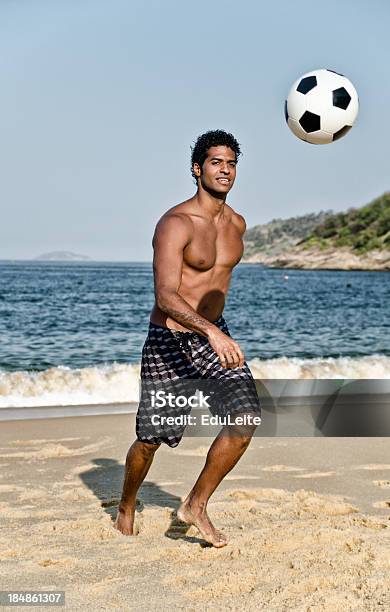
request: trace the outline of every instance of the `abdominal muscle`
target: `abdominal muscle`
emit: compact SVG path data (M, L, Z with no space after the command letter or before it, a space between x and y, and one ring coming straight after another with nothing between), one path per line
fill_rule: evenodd
M203 271L194 269L187 266L183 266L182 279L178 293L198 314L209 321L214 322L220 317L223 311L225 303L225 297L229 287L232 270L229 268L216 265L209 270ZM164 312L155 303L150 316L150 321L157 325L181 331L189 331L190 328L184 326Z

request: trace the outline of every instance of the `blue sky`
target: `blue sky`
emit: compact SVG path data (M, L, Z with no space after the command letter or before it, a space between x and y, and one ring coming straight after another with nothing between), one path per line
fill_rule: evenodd
M251 0L232 1L134 0L1 0L0 7L1 209L0 258L30 258L50 250L70 250L104 260L150 261L154 224L165 210L195 193L190 171L190 146L200 133L217 127L232 132L242 145L243 156L239 163L237 180L228 200L247 220L248 227L279 217L287 217L330 208L336 211L362 205L389 188L388 167L388 112L390 96L388 25L390 6L386 0L273 1ZM314 147L296 139L284 124L283 102L293 81L306 71L321 67L337 70L351 79L359 93L360 111L356 124L345 138L331 145Z

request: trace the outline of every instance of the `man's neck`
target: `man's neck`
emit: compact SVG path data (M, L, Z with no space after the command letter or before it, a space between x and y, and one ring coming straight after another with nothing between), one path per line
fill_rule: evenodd
M200 208L214 220L218 219L223 214L225 206L226 196L219 197L208 192L202 188L198 188L197 192L194 197L194 200Z

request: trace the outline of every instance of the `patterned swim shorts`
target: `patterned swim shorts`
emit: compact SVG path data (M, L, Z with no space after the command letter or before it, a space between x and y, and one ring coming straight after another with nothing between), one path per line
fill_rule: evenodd
M171 447L175 447L179 444L188 423L178 423L176 417L187 416L191 411L192 405L179 406L165 403L163 408L154 400L158 395L157 391L162 390L167 398L168 391L173 391L176 397L182 389L184 396L190 387L194 389L198 380L202 389L208 389L212 400L207 406L212 415L222 418L246 414L256 415L258 425L261 419L261 410L255 383L251 371L245 361L242 368L223 368L217 355L210 345L207 338L195 332L184 332L170 329L150 323L147 337L142 350L141 373L141 386L140 401L136 418L136 435L139 440L153 444L164 443ZM213 323L226 334L231 336L223 316ZM174 416L175 424L162 422L161 416L167 417Z

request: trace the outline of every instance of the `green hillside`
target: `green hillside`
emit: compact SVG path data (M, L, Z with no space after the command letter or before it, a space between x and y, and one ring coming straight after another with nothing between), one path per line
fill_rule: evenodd
M277 253L297 244L297 242L308 236L332 214L332 211L322 211L318 213L312 213L300 216L293 217L286 219L275 219L265 224L255 226L247 230L244 237L245 251L245 256L248 257L258 252Z
M333 247L349 247L356 252L361 254L374 249L390 249L390 192L385 192L384 194L361 208L352 208L345 212L330 215L298 243L306 248L317 246L322 249Z

